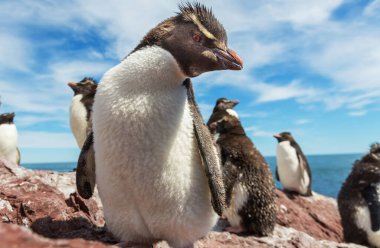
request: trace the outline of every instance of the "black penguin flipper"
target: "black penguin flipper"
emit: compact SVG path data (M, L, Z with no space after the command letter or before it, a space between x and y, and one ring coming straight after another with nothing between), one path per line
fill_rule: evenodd
M19 166L20 164L21 158L21 154L19 149L17 146L16 150L17 148L16 161Z
M80 196L88 200L93 194L95 185L96 176L95 175L95 154L93 144L94 141L93 136L93 132L91 132L87 137L80 154L78 160L76 172L76 184L77 190Z
M367 204L370 214L371 223L371 227L373 232L377 232L380 228L380 207L379 196L377 190L377 189L380 185L380 184L371 184L363 190L361 192L362 197L364 198Z
M300 163L301 173L303 174L301 174L303 177L305 170L309 178L309 183L307 189L306 196L311 196L312 194L312 187L311 189L312 181L312 176L310 167L306 158L298 144L295 141L292 145L296 150L297 155L299 163Z
M197 106L195 99L191 81L188 77L183 83L187 90L187 96L190 109L193 119L193 123L194 131L198 146L199 151L206 176L207 177L211 193L211 202L214 209L217 214L221 216L225 208L226 203L226 197L222 173L220 157L216 148L212 137L210 132L208 128L204 123L202 116Z
M275 174L277 182L278 181L280 181L280 178L278 172L278 167L276 166Z

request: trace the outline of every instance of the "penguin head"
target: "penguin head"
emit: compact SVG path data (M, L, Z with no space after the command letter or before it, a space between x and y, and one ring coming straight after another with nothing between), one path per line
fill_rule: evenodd
M84 95L84 96L93 94L94 95L96 91L97 87L97 81L92 78L88 77L86 77L77 83L71 82L68 83L69 88L70 86L74 92L74 96L80 94Z
M371 145L370 152L369 154L370 158L378 162L380 162L380 143L375 143Z
M244 134L244 132L241 125L240 120L234 116L230 115L226 115L217 121L210 124L210 128L212 132L219 133L219 134L228 133L232 131L237 131L235 130L243 131Z
M14 122L15 113L13 112L11 113L5 113L0 115L0 125L3 124L13 124Z
M213 112L214 113L218 111L229 109L233 109L239 102L238 100L230 100L226 98L219 98L216 102Z
M234 51L228 48L226 31L222 25L213 14L211 10L198 3L187 3L179 5L180 12L175 16L168 19L159 24L148 33L133 52L144 47L156 45L161 47L170 52L176 60L183 72L188 77L195 77L205 72L217 70L239 70L243 68L243 61Z
M277 139L279 143L285 141L287 141L294 142L294 138L292 136L290 132L281 132L281 133L273 135L273 137Z

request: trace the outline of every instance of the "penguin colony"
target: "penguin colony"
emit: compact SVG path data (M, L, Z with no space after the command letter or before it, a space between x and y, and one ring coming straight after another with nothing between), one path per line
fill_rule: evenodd
M341 217L341 221L343 228L344 237L345 241L375 247L380 247L380 144L376 143L371 146L369 153L363 156L361 160L355 162L349 175L343 184L338 196L338 206Z
M70 127L83 156L82 167L77 174L77 184L80 194L86 198L91 197L95 184L95 168L108 229L122 240L132 244L143 245L165 240L174 247L186 247L207 233L217 221L211 188L202 166L204 162L200 155L199 134L194 129L194 117L186 88L182 82L206 72L216 70L240 70L243 65L239 56L227 46L227 36L225 30L210 10L199 3L181 5L177 15L163 21L150 31L130 54L118 65L108 71L103 77L97 94L97 83L94 79L86 77L77 83L68 83L74 92L70 108ZM210 156L221 156L222 179L226 190L226 207L222 212L231 225L226 231L264 236L273 233L276 216L274 185L270 170L264 159L247 136L239 120L238 114L232 109L240 102L219 97L207 125L214 137L217 149L208 139L202 141L214 149ZM371 145L370 152L354 163L351 173L343 184L338 196L338 205L343 228L345 241L380 248L380 143ZM273 136L278 140L276 178L282 183L284 190L307 196L312 196L312 176L308 162L300 147L288 131ZM20 153L17 146L18 134L14 121L15 113L0 114L0 158L20 165Z
M227 207L223 214L232 226L225 230L232 232L253 234L259 236L266 236L272 234L275 225L276 219L275 187L271 172L268 165L262 155L255 147L251 140L247 136L238 118L234 115L230 114L224 110L220 110L224 113L220 119L209 124L210 128L218 134L217 143L219 145L222 161L223 175L226 191L226 197ZM216 111L213 115L217 114Z

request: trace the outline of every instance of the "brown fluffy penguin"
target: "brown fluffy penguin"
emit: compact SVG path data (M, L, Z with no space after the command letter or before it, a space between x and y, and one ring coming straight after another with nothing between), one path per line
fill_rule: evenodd
M272 234L276 220L275 187L270 168L261 154L247 136L240 122L236 117L226 114L219 120L210 124L212 130L213 128L219 136L217 143L220 147L223 169L223 175L226 191L226 209L223 214L228 220L231 226L225 230L236 233L247 233L259 236L266 236Z
M380 144L377 143L372 145L369 153L362 157L362 159L355 162L351 171L351 172L342 186L338 196L338 206L341 217L341 221L343 228L344 238L346 242L351 242L367 246L380 247Z

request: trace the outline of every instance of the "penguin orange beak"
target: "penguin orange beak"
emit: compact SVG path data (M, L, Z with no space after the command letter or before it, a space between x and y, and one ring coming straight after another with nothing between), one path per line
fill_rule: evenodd
M233 104L233 106L235 106L239 104L240 103L239 100L233 100L231 101Z
M274 134L273 137L277 139L280 139L281 137L281 135L279 134Z
M218 59L219 64L221 65L223 69L236 70L241 70L243 67L243 62L239 55L234 51L233 50L228 48L225 50L219 48L215 48L211 50L213 51L213 52Z
M70 87L73 89L76 88L77 84L76 86L76 83L72 82L69 82L68 85Z

